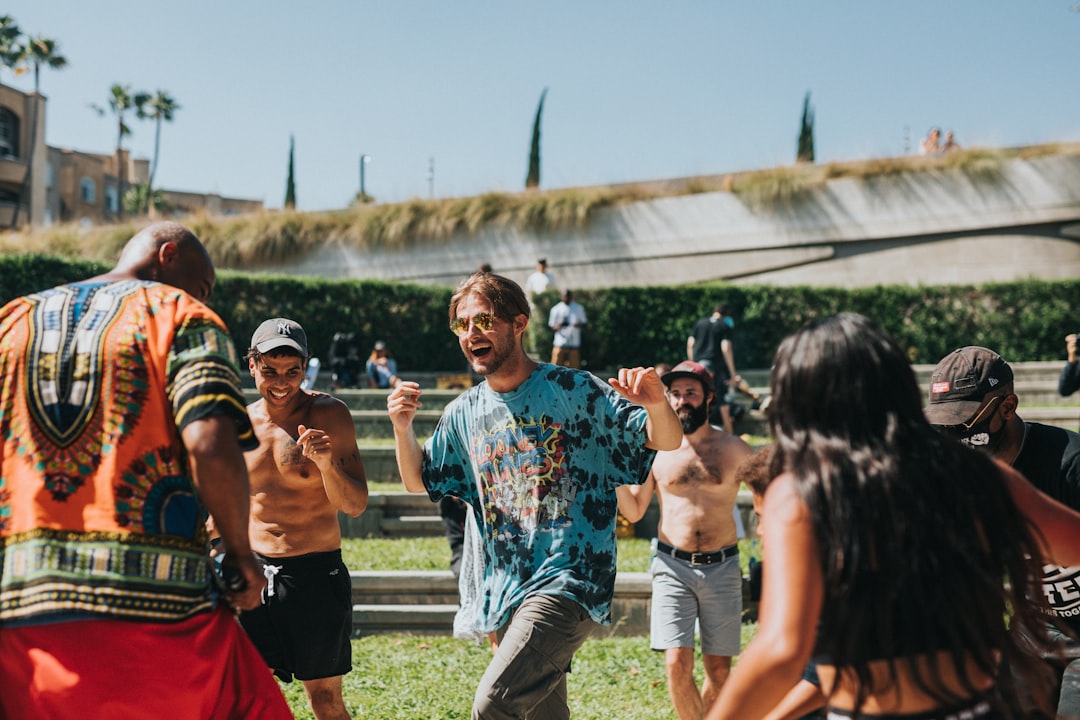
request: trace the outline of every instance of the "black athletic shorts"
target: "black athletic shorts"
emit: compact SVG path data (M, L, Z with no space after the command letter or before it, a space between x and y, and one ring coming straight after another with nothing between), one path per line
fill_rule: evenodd
M338 550L285 558L273 558L256 555L263 565L268 581L261 607L240 613L240 622L275 675L285 682L290 682L294 677L302 681L345 675L351 670L352 599L350 576Z

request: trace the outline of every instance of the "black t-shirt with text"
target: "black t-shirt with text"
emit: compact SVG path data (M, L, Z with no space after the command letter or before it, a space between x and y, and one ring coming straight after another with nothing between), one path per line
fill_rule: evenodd
M1034 423L1026 423L1026 436L1020 453L1012 465L1038 489L1073 509L1080 511L1080 434L1061 428ZM1052 609L1072 627L1074 634L1080 637L1080 567L1065 568L1047 564L1044 568L1043 588Z

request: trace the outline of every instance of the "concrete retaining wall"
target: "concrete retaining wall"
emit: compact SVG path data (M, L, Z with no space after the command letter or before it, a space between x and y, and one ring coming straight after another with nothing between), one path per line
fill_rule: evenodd
M378 278L453 286L483 262L523 283L538 256L547 257L561 287L590 288L623 285L675 284L713 280L741 283L800 284L852 287L880 284L941 284L1004 281L1033 277L1051 280L1080 276L1080 154L1062 154L962 170L931 169L858 179L834 179L787 202L757 208L728 191L656 199L598 211L586 229L537 235L510 228L486 228L473 237L459 235L447 241L395 250L360 252L330 238L321 249L291 264L261 270L337 278Z

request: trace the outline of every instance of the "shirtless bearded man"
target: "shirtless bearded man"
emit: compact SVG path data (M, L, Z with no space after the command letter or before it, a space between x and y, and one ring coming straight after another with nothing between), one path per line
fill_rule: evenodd
M702 365L686 360L662 376L670 404L682 422L684 438L680 449L659 452L647 481L643 485L618 487L620 511L632 522L639 520L648 508L654 489L659 496L660 514L656 551L651 566L653 585L651 620L651 646L664 652L670 695L680 720L700 719L729 675L732 657L740 650L742 596L736 527L733 514L739 487L734 474L741 461L753 453L744 441L708 424L708 409L713 397L712 376ZM705 677L700 693L693 676L695 625L700 623Z
M251 488L251 549L261 557L269 583L260 608L241 614L241 622L276 675L288 683L294 676L302 682L314 714L320 720L349 718L342 696L342 676L351 670L352 599L349 572L342 561L338 510L355 518L367 508L368 492L364 469L356 444L354 424L347 405L330 395L301 389L309 354L306 335L299 323L279 317L263 322L253 335L247 360L261 398L247 407L259 445L257 450L245 453Z

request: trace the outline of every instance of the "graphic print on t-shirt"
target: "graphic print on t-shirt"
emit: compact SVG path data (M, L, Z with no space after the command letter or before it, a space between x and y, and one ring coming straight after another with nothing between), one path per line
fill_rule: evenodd
M1068 618L1074 625L1080 618L1080 567L1062 567L1048 564L1043 566L1044 575L1043 580L1043 589L1050 607L1058 617Z
M573 503L578 489L566 471L563 427L541 414L540 418L514 418L474 439L471 451L478 473L484 505L485 520L499 538L519 537L536 531L569 526L568 510Z

